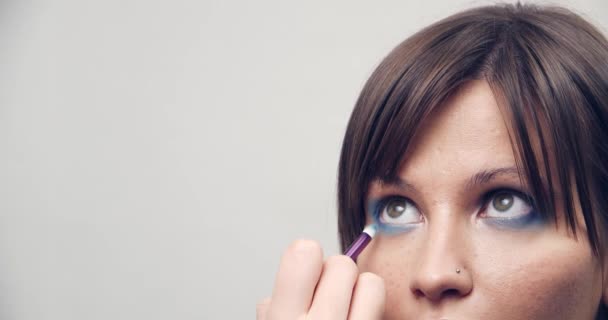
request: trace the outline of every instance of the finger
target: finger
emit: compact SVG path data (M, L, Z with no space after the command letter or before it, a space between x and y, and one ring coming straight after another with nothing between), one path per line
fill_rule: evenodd
M344 255L329 257L323 266L323 270L313 300L309 313L309 319L324 320L346 319L347 317L353 289L358 275L358 268L351 258Z
M349 313L348 320L381 320L384 310L386 291L383 279L372 273L367 272L360 274L355 285Z
M297 240L290 245L282 257L276 278L270 305L268 312L268 319L278 320L289 319L295 319L302 315L306 314L311 304L315 288L319 279L321 273L323 262L323 256L321 248L317 242L309 240Z
M266 320L266 315L268 311L270 305L271 299L269 298L265 298L257 304L256 309L256 320Z

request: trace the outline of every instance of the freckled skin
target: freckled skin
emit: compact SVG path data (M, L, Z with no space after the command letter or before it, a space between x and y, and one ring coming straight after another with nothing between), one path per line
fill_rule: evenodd
M507 129L488 84L482 81L473 81L445 104L432 120L424 125L399 173L400 177L415 185L421 194L400 194L398 190L375 183L370 186L369 198L398 194L415 202L425 219L409 231L389 235L380 233L360 256L358 262L361 272L370 271L385 278L387 297L384 319L483 319L496 320L593 319L602 298L602 279L601 271L586 239L582 217L578 240L569 234L563 221L557 225L549 223L530 227L497 228L478 215L480 195L484 190L465 189L464 185L468 178L483 168L511 167L516 164Z

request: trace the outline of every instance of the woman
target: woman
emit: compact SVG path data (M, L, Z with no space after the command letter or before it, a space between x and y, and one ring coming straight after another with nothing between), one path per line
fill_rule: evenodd
M355 263L345 256L329 257L324 263L321 250L314 241L298 240L284 252L272 297L258 305L258 319L608 319L608 273L605 255L608 226L608 156L608 42L592 25L566 9L517 4L476 8L446 18L418 32L395 48L379 65L363 89L352 114L343 143L339 172L339 233L343 249L353 242L365 225L376 223L379 233Z

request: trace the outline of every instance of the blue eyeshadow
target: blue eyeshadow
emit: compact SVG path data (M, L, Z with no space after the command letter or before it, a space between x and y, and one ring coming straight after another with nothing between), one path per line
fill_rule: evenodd
M484 223L499 229L519 229L532 228L544 226L546 221L542 216L535 212L532 212L523 216L515 218L507 218L487 217L482 219ZM380 233L387 235L396 235L411 231L416 228L419 224L397 225L391 225L380 221L380 211L388 200L384 198L371 201L369 203L367 212L371 219L377 226Z
M518 229L538 227L543 226L545 223L544 219L538 214L534 212L528 214L521 217L509 219L503 218L487 218L487 217L483 219L484 223L488 224L495 227L503 229Z
M413 224L397 226L384 223L380 221L380 210L386 202L385 199L381 199L377 200L374 200L369 203L367 212L373 222L376 224L378 232L387 235L394 235L404 233L412 230L416 228L417 224Z

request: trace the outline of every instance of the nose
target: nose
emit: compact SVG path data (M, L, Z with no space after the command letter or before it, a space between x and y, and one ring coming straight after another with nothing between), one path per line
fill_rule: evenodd
M468 266L468 256L470 252L467 245L466 230L457 227L455 223L448 221L442 224L429 225L426 234L426 238L417 255L419 259L413 272L410 289L416 297L423 298L436 302L448 298L459 298L470 294L473 289L473 276L472 271Z

